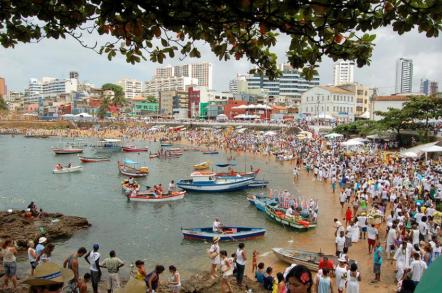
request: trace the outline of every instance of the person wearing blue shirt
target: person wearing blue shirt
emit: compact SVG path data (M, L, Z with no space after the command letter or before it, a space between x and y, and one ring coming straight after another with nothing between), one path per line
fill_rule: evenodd
M255 279L261 284L263 284L265 275L264 268L264 262L263 264L262 262L258 264L258 268L255 273Z
M382 256L383 250L380 243L381 242L377 242L376 247L374 251L373 258L374 265L373 266L373 271L375 275L375 279L371 282L379 282L380 280L381 269L382 261Z

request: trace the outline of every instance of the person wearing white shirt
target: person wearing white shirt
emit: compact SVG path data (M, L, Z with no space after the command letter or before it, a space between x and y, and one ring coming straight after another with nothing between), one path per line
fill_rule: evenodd
M411 263L410 265L411 275L412 273L411 280L417 285L420 281L422 276L427 268L427 264L422 260L421 259L419 253L415 253L414 255L414 259Z
M340 231L339 235L337 236L335 240L336 252L336 256L339 256L341 252L342 253L344 249L345 243L346 240L344 235L344 231Z
M222 225L219 219L217 218L216 218L213 223L212 229L214 233L222 233Z

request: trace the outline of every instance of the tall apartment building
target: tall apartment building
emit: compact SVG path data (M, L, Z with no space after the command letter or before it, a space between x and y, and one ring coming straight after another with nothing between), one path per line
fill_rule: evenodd
M420 92L428 96L429 95L433 95L437 93L438 91L438 82L434 81L430 81L429 79L421 79L420 84Z
M413 66L413 62L411 59L401 58L398 61L397 59L396 68L395 89L395 93L411 93L412 91Z
M72 79L77 79L78 81L79 77L79 73L76 71L70 71L69 74L69 78Z
M229 81L229 90L231 93L236 95L242 93L247 92L248 87L247 78L250 75L241 74L237 74L236 78L232 80Z
M28 88L26 92L28 97L42 96L46 97L48 96L52 96L64 93L70 93L78 91L78 79L59 79L51 77L44 77L40 80L35 78L31 78L29 82Z
M213 83L213 69L212 64L207 62L202 62L204 63L199 63L179 65L175 66L168 65L164 67L156 68L154 78L184 77L189 77L198 79L198 85L207 87L208 89L212 89Z
M5 99L6 99L7 93L7 89L6 82L5 78L1 77L0 78L0 96L1 96Z
M355 62L353 61L346 61L342 60L335 63L333 67L334 77L334 85L336 86L344 84L350 84L354 82L354 72Z
M123 89L125 96L126 99L132 99L138 96L142 96L142 82L134 79L129 79L125 78L118 81L117 84L121 86Z
M181 77L169 76L171 77L159 78L156 77L149 81L145 81L145 90L144 92L145 96L152 96L159 99L161 91L169 91L173 90L178 91L186 91L189 86L198 84L198 80L194 78L188 77Z
M439 92L438 89L438 82L434 81L433 81L431 82L430 83L430 95L434 95L438 93Z
M314 76L312 80L308 81L301 76L299 71L294 69L286 63L281 65L282 72L282 76L273 80L269 80L267 77L258 75L251 75L247 77L248 91L252 91L258 89L262 89L267 90L269 96L282 96L289 97L293 104L300 102L302 93L314 87L319 85L319 76Z

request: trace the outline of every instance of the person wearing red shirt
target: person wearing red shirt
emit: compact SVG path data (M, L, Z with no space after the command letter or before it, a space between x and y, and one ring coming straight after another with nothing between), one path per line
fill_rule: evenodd
M351 221L352 217L352 212L350 208L351 207L347 207L346 213L345 215L346 223L347 227L348 225Z

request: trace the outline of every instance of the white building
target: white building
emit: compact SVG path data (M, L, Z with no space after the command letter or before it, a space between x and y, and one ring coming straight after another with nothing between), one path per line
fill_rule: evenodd
M238 94L247 92L248 88L247 78L251 76L249 75L241 74L237 74L236 78L232 80L229 81L229 91L233 94Z
M29 81L28 88L26 91L26 93L28 96L32 96L39 95L43 93L43 86L41 81L35 78L31 78Z
M403 108L405 102L409 101L410 97L411 96L405 95L392 95L390 96L377 96L373 98L372 108L373 108L371 112L371 119L375 120L377 121L382 119L384 117L374 114L378 111L383 112L387 112L389 108L398 109L400 109L399 110Z
M411 59L401 58L397 61L396 66L396 70L395 89L395 93L411 93L412 91L413 66L413 62Z
M152 96L158 99L160 97L159 93L162 91L185 91L190 86L198 84L198 80L194 78L188 77L180 77L170 76L172 77L160 78L155 78L149 81L145 81L145 96Z
M346 61L342 60L337 62L336 62L333 67L334 75L334 84L335 86L345 84L353 83L354 81L354 72L355 62L353 61Z
M207 87L208 89L212 89L213 83L213 68L212 64L207 62L202 62L204 63L199 63L179 65L176 66L168 65L164 67L156 68L155 74L155 78L183 77L187 77L196 78L198 81L198 85Z
M356 107L356 100L354 92L342 88L331 86L317 86L303 93L301 97L301 103L299 109L299 113L312 117L314 119L318 117L332 117L338 120L345 121L353 121L354 119Z
M134 79L129 79L125 78L118 81L117 84L121 86L123 89L125 96L126 99L132 99L138 96L142 96L142 82Z
M66 93L70 93L78 91L78 79L59 79L51 77L44 77L40 80L35 78L31 78L28 86L27 92L27 96L30 97L40 96L44 97L55 96L59 94Z

